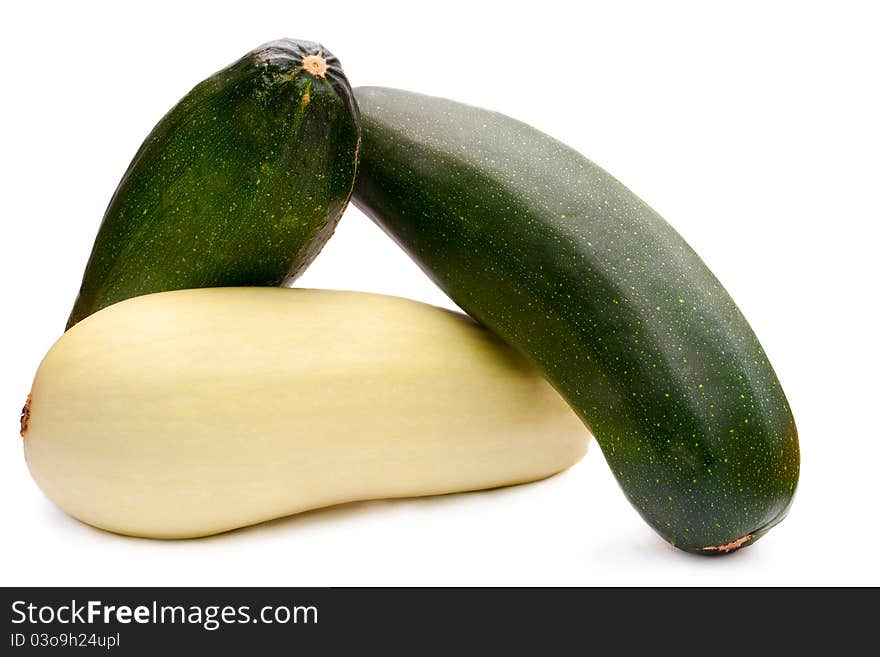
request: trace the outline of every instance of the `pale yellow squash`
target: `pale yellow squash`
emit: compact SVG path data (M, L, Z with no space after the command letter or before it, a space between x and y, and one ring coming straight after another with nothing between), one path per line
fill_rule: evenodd
M194 537L216 533L318 507L365 499L428 495L494 487L541 479L573 465L584 455L589 435L581 422L543 378L517 354L465 316L409 300L365 293L265 288L217 288L152 294L115 304L82 321L60 338L39 366L23 425L25 455L32 475L43 491L64 510L82 521L117 533L154 537Z

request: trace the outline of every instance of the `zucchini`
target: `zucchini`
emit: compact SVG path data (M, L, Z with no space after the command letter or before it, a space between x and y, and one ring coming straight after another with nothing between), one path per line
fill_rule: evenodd
M234 285L276 286L294 280L321 250L347 204L354 181L359 138L357 110L350 87L337 59L320 44L285 39L265 44L196 86L156 125L134 157L111 200L97 235L67 328L105 306L138 295L174 289Z
M794 494L799 472L799 448L793 416L776 376L746 320L713 274L671 226L612 176L565 145L510 117L446 100L391 89L363 88L354 90L361 112L363 145L353 201L402 246L455 302L536 364L592 431L624 492L643 518L671 544L701 554L725 554L751 543L784 517Z
M82 521L117 533L153 537L192 537L211 534L310 509L355 500L437 494L514 484L546 477L572 465L583 456L590 435L564 401L527 361L467 316L412 301L374 294L274 288L217 288L166 292L131 299L99 311L64 334L49 351L38 369L21 425L29 471L44 492L64 510Z

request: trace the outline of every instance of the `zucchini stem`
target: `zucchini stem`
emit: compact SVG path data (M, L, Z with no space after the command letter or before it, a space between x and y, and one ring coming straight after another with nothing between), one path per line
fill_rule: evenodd
M308 55L303 57L301 61L302 68L314 76L324 80L328 66L322 52L319 52L315 55Z

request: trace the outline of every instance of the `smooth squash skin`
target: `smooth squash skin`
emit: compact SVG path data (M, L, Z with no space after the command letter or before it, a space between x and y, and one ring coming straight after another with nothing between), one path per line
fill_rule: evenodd
M134 296L173 289L241 285L273 286L294 280L314 258L331 235L349 199L355 175L359 136L357 110L349 85L335 57L320 44L286 39L264 44L196 86L155 126L129 165L104 215L67 328L105 306Z
M217 288L159 293L124 301L96 313L64 334L41 362L22 421L25 454L30 471L42 490L65 511L88 524L127 535L173 538L212 534L318 507L365 499L428 495L494 487L541 479L573 465L584 455L590 434L562 399L525 359L465 315L404 299L372 294L277 288Z
M355 89L361 113L363 145L353 201L397 241L458 304L537 365L593 432L628 499L655 530L678 548L701 554L726 554L753 542L786 515L798 482L799 454L796 426L780 384L751 328L721 284L675 230L620 182L572 149L529 126L506 116L451 101L385 88Z

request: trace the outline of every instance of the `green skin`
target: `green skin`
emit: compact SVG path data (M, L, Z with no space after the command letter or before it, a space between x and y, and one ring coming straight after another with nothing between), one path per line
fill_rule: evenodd
M780 384L752 330L726 291L697 255L670 225L612 176L570 148L531 127L503 115L442 99L383 88L355 89L361 113L363 144L353 201L402 246L454 301L535 363L591 429L629 501L659 534L678 548L700 554L726 554L753 542L786 515L798 481L799 452L796 428Z
M332 233L350 197L355 176L359 139L359 122L353 94L336 58L318 43L282 40L265 44L196 86L158 123L138 151L115 192L100 227L67 328L104 307L131 297L174 289L221 286L276 286L292 281L312 261ZM303 58L320 53L328 65L324 77L302 66Z

